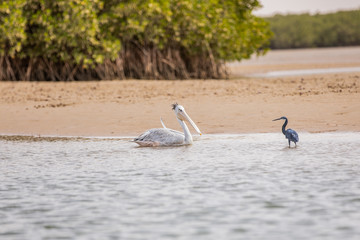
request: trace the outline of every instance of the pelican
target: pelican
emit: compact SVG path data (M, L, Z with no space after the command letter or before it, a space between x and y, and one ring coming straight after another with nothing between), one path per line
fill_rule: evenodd
M295 143L295 147L296 145L296 144L299 140L299 138L297 132L295 130L289 129L285 130L286 125L288 124L288 120L285 116L272 120L274 121L281 120L285 120L285 121L282 127L282 132L288 140L289 147L290 149L290 143L291 141Z
M164 124L160 118L163 128L155 128L148 130L133 140L133 141L141 146L147 146L151 147L160 146L186 145L193 144L193 139L191 134L185 122L188 121L195 130L201 135L203 135L199 129L196 125L191 119L186 112L183 106L180 105L176 103L171 105L174 111L177 119L183 130L183 133L178 131L167 128Z

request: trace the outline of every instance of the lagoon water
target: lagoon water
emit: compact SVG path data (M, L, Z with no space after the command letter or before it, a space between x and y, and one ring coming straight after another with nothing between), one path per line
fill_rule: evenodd
M269 78L276 77L297 76L311 75L320 74L326 74L345 73L360 72L360 67L344 67L340 68L325 68L305 69L288 70L276 71L269 71L271 72L253 74L247 75L250 77L260 77Z
M0 239L360 239L360 133L299 133L300 141L297 148L288 148L286 139L280 133L258 134L208 135L197 137L192 147L140 148L126 138L112 139L103 138L42 140L38 141L18 140L14 141L0 140Z

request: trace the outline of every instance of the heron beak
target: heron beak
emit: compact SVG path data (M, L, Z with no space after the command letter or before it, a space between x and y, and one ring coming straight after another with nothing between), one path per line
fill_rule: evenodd
M281 120L281 118L276 118L278 119L271 120L274 121Z
M202 135L201 131L199 129L189 116L188 116L186 112L182 112L181 114L185 121L186 119L196 131L197 132L201 135Z

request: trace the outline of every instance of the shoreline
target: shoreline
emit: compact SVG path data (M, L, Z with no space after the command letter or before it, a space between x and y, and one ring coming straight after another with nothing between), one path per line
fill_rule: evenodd
M203 80L171 81L140 81L135 80L119 81L55 83L9 82L0 83L1 100L0 105L0 132L3 136L7 134L22 135L42 135L92 137L137 136L151 128L161 128L160 116L169 128L181 130L171 109L171 104L177 102L183 105L190 116L204 134L238 133L255 133L276 132L280 131L282 123L275 123L271 120L285 115L289 118L289 127L301 132L360 131L360 72L351 74L342 74L270 79ZM18 94L25 91L25 95Z
M323 48L319 57L314 59L313 55L307 54L312 50L279 51L254 60L230 67L231 78L224 80L125 80L74 82L0 82L0 135L9 135L99 137L137 136L150 128L161 128L160 116L168 128L181 130L171 108L171 104L176 102L184 106L188 114L204 134L239 134L277 132L281 131L282 123L271 120L285 115L289 120L288 127L300 132L360 132L360 72L277 77L269 78L252 78L240 76L250 73L277 70L300 69L309 60L308 67L324 66L333 67L355 66L360 67L360 55L354 55L360 48L356 47L353 51L346 47L342 56L341 49L336 49L336 53L327 58ZM293 52L300 54L300 58L287 62L289 58L294 59ZM189 127L191 132L195 132Z
M32 142L41 141L45 141L49 142L54 141L87 141L85 140L94 141L106 141L121 140L125 141L125 140L129 141L138 136L110 136L112 137L106 136L66 136L44 135L34 135L8 134L6 135L0 134L0 141L34 141ZM250 133L252 132L244 133L218 133L202 134L202 136L197 135L193 133L193 137L195 137L195 141L207 136L233 136L231 135L239 136L237 135L243 136L261 134L278 134L282 135L281 130L277 132L260 132ZM314 132L297 132L301 135L306 134L329 134L334 133L334 134L338 133L342 134L346 133L351 134L351 133L359 135L360 131L322 131Z

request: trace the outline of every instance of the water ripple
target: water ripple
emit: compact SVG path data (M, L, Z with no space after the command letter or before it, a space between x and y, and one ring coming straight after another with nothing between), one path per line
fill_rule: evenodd
M360 133L325 133L317 134L301 133L301 141L297 148L288 148L287 143L281 134L209 135L197 139L192 146L170 148L140 148L126 139L70 139L54 141L0 141L0 238L9 239L119 239L302 239L357 239L360 235L359 225L360 221L360 162Z

